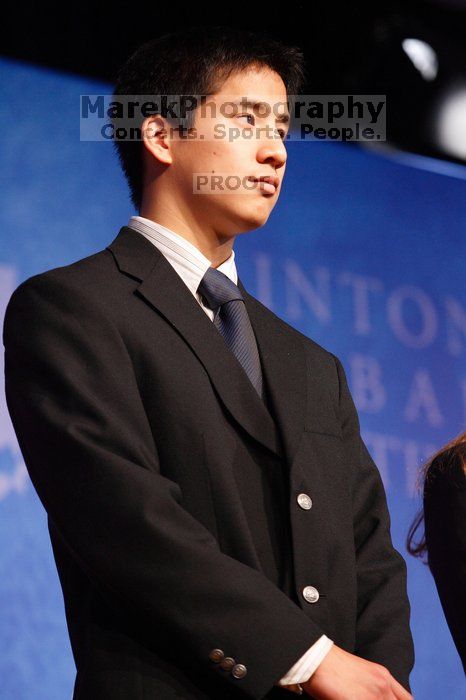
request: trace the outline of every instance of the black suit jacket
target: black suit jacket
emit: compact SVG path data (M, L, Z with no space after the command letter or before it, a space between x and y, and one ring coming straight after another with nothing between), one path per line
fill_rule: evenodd
M404 560L391 544L389 516L381 478L360 437L357 416L339 360L283 321L240 287L256 336L275 422L213 324L161 252L137 232L124 226L108 248L77 262L28 278L13 294L6 311L4 330L7 403L28 470L48 515L49 529L63 592L72 648L77 668L74 699L262 698L288 692L273 685L323 632L346 650L385 665L406 688L413 660ZM278 462L286 468L295 596L287 595L264 570L265 556L248 519L265 508L262 502L245 504L250 493ZM209 658L215 648L247 669L240 678ZM310 584L321 593L318 602L308 603L301 593ZM296 500L300 492L312 496L312 509L302 509Z
M429 566L434 578L446 619L466 673L466 477L458 449L448 458L445 454L431 464L424 494L425 532Z

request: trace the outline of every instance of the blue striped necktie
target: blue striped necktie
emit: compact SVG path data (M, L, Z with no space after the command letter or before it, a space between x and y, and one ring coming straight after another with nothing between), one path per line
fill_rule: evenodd
M202 296L207 306L215 312L214 323L224 338L228 346L237 358L260 397L263 398L263 386L261 366L256 340L240 289L222 272L210 266L198 286L198 291Z

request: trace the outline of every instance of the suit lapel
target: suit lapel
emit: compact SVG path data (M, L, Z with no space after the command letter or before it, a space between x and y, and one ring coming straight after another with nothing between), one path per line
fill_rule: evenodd
M269 388L278 426L283 438L287 462L291 467L303 432L306 413L307 395L307 366L304 346L297 333L283 325L272 312L246 291L240 279L238 279L238 286L242 294L255 334L261 359L262 370Z
M113 253L121 272L128 274L140 281L136 292L154 307L187 342L206 370L220 399L233 418L256 440L276 454L280 454L280 445L274 422L264 403L258 395L236 357L229 351L222 336L207 316L177 273L159 250L141 234L128 227L122 227L118 235L107 248ZM262 324L259 332L261 339L258 351L265 353L269 341L267 324ZM273 399L284 386L282 381L273 380L270 386ZM269 368L265 368L266 380L275 372L277 363L274 355ZM252 299L248 294L248 304L256 320L260 317L260 310L253 308ZM287 407L282 398L279 402L283 412ZM255 331L255 323L251 317L251 322Z

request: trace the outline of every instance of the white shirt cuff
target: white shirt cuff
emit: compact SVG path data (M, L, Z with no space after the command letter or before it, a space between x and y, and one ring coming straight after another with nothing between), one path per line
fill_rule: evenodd
M299 684L308 680L323 660L334 644L326 635L322 635L304 654L292 667L285 676L278 681L278 685L282 686Z

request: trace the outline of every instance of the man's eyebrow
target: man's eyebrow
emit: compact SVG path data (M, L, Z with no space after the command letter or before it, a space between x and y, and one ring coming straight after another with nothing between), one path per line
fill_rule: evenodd
M270 110L270 104L266 102L262 101L250 100L245 100L241 99L233 102L233 104L243 107L247 107L251 108L255 111L257 111L264 106L268 107ZM290 117L288 111L287 113L275 115L276 117L276 121L281 123L288 124L290 121ZM282 105L283 101L278 104Z

